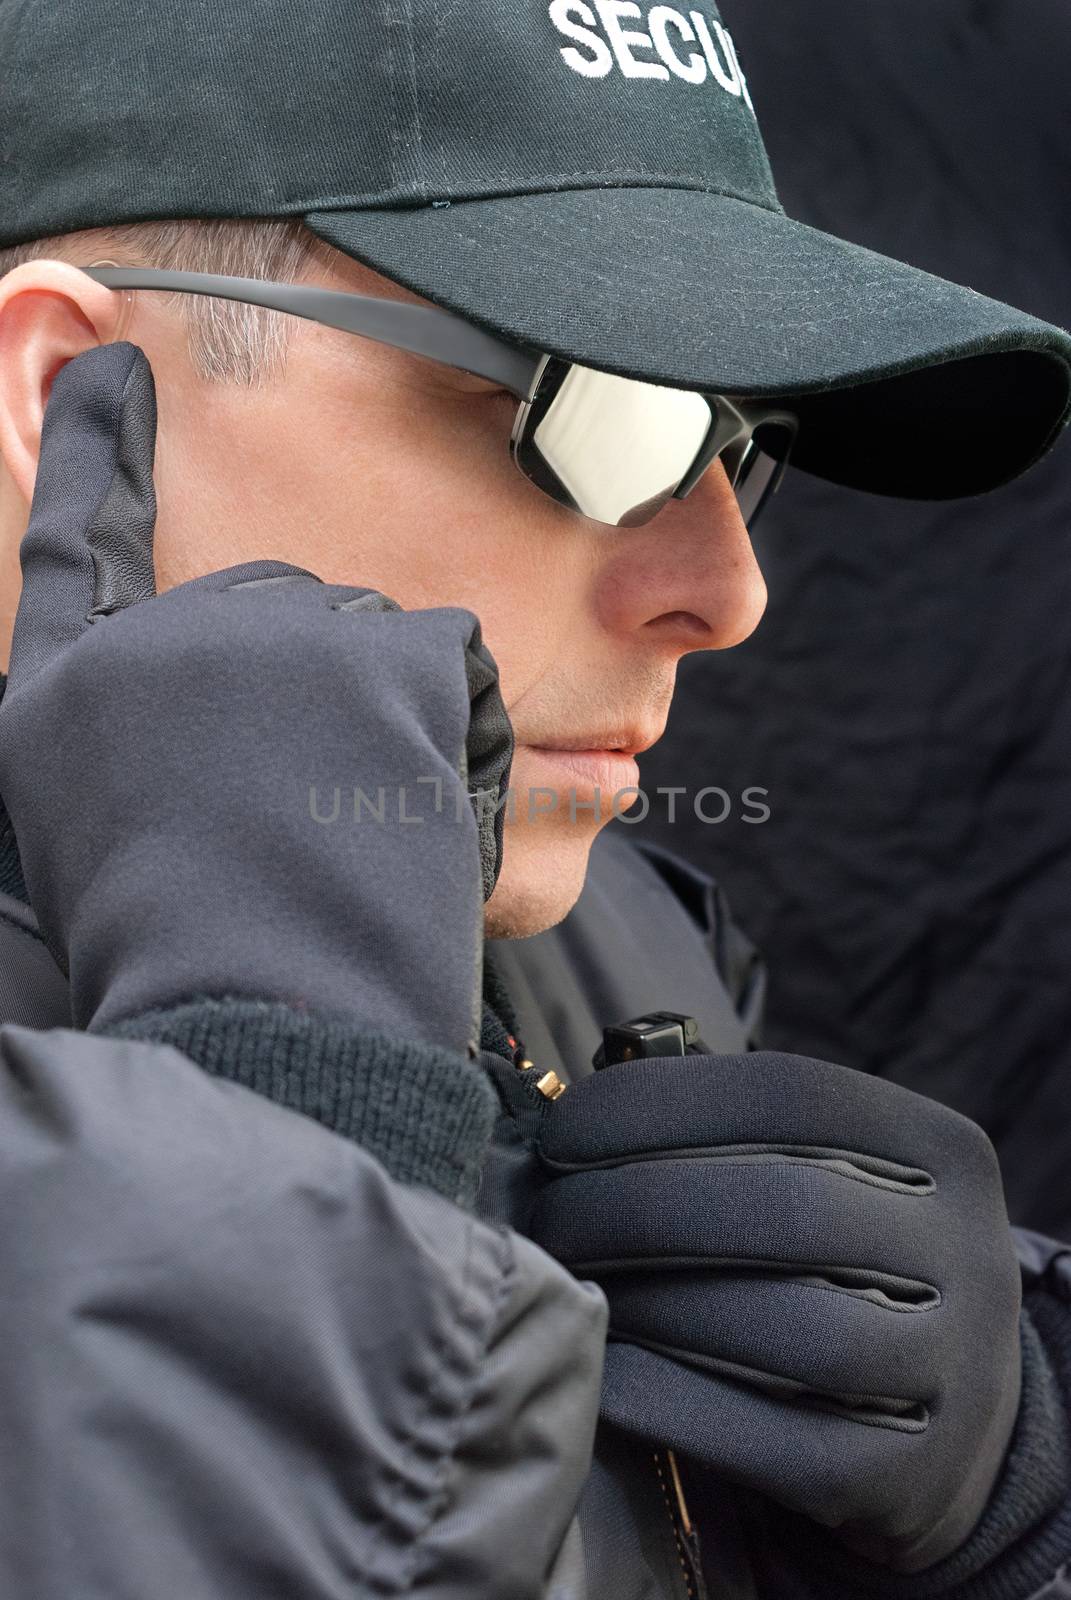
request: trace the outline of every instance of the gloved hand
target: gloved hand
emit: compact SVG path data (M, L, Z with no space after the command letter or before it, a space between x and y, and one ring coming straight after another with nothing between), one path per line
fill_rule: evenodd
M546 1107L540 1141L545 1181L528 1228L535 1240L580 1277L597 1281L609 1299L610 1322L602 1417L659 1442L825 1526L852 1551L899 1571L918 1572L964 1544L987 1504L1016 1421L1020 1384L1020 1277L995 1151L981 1128L958 1113L890 1082L814 1059L763 1051L739 1056L701 1055L622 1062L584 1079Z
M74 1023L90 1030L197 996L272 1000L394 1037L465 1050L479 1038L484 903L501 866L502 816L491 809L507 782L514 743L495 668L473 613L455 607L407 612L370 589L327 585L307 570L277 561L248 562L156 594L153 557L156 412L152 372L141 349L119 342L84 354L61 369L48 402L30 524L21 551L24 578L0 720L0 791L11 815L30 899L50 949L70 979ZM478 824L470 792L491 797ZM355 819L355 789L367 797Z

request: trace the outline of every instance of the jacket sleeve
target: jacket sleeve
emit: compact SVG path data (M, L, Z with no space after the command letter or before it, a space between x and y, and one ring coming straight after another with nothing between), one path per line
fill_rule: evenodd
M1071 1600L1071 1247L1038 1234L1013 1228L1023 1281L1022 1339L1023 1387L1017 1424L991 1501L966 1544L934 1566L912 1575L895 1574L849 1554L823 1530L756 1497L746 1496L743 1504L757 1571L756 1591L761 1600Z
M142 1600L149 1594L204 1600L336 1600L404 1594L431 1600L528 1600L583 1595L575 1509L590 1466L606 1328L606 1300L513 1230L487 1225L424 1181L400 1181L368 1147L237 1082L205 1072L170 1043L5 1025L0 1032L0 1262L5 1326L0 1374L0 1592L9 1600ZM425 1113L446 1109L448 1079L433 1069L423 1089ZM382 1082L368 1118L393 1138L382 1050Z

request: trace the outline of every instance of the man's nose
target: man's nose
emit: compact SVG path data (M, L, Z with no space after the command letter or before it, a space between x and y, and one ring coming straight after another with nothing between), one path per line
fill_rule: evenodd
M727 649L747 638L758 625L767 604L767 589L730 483L720 462L714 463L685 500L672 500L647 524L610 535L607 557L600 567L595 600L603 626L618 633L642 629L646 638L680 654L699 649Z

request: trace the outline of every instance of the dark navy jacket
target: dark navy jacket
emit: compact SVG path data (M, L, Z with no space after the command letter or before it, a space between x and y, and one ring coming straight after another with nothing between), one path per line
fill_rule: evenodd
M762 965L712 881L661 852L636 847L623 824L599 836L582 900L561 926L526 942L491 944L482 1058L503 1106L482 1174L474 1218L428 1190L395 1182L364 1149L303 1115L293 1085L280 1085L281 1104L201 1072L169 1046L80 1036L69 1029L65 986L21 897L11 839L1 860L0 940L0 1267L6 1304L0 1399L5 1445L0 1454L0 1591L11 1600L92 1600L158 1593L186 1600L409 1594L442 1600L836 1600L869 1595L1036 1600L1071 1596L1071 1524L1062 1418L1038 1417L1015 1442L993 1505L964 1552L912 1580L884 1573L826 1545L819 1530L678 1460L679 1494L661 1442L596 1421L606 1298L570 1276L523 1235L533 1176L532 1100L520 1083L507 1026L533 1060L569 1081L587 1072L603 1025L656 1007L694 1013L711 1050L734 1053L757 1045L764 984ZM1055 1242L1019 1234L1025 1291L1065 1395L1071 1395L1071 1255Z

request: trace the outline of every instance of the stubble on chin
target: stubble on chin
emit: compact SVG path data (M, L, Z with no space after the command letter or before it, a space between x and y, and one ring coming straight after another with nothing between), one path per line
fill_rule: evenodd
M512 830L506 826L502 873L492 896L485 906L484 921L486 938L515 939L531 937L560 923L574 906L583 888L592 838L551 839L538 837L539 827Z

